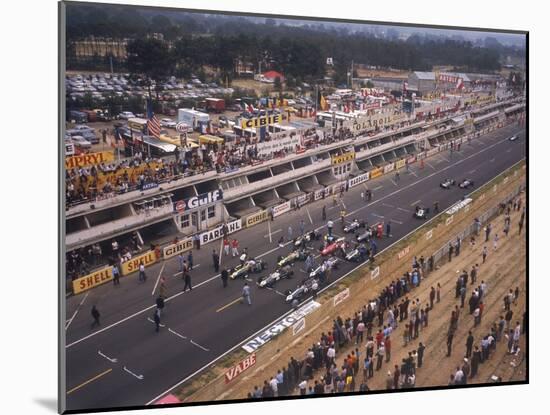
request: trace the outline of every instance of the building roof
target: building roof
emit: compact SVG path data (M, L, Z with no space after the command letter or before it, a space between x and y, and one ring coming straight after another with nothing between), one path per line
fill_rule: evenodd
M433 72L425 72L415 71L414 74L419 80L424 80L435 81L435 73ZM470 82L470 79L467 74L463 73L445 72L441 72L438 74L442 75L446 75L455 76L462 78L464 82Z
M282 80L284 80L284 76L280 73L272 70L273 71L268 71L264 73L263 74L263 75L265 78L274 79L278 77Z

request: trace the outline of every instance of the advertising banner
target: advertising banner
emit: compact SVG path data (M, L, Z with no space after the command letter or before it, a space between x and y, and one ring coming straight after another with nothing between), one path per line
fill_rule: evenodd
M351 121L344 123L346 127L350 128L353 133L358 134L373 131L378 127L384 127L399 123L406 120L406 114L397 114L385 113L381 113L375 114L369 116L359 117Z
M380 271L380 267L378 266L373 270L371 272L371 280L372 280L376 279L379 275Z
M185 211L191 210L208 205L214 203L223 199L223 192L220 188L219 189L186 199L174 202L174 213L181 213Z
M348 152L341 155L331 157L331 163L332 165L336 165L346 163L353 160L355 157L355 152Z
M265 126L282 122L282 115L278 114L279 115L273 115L260 117L256 118L248 119L245 118L241 119L241 128L245 129L250 128L256 128L265 127Z
M389 163L391 164L386 165L383 170L384 174L388 174L386 173L393 171L395 167L395 164L393 163Z
M349 298L350 294L350 292L349 288L347 288L342 291L334 296L333 299L333 305L336 306L348 298Z
M77 294L100 285L108 282L113 279L112 271L112 267L109 266L77 279L73 281L73 293Z
M242 348L249 353L253 353L276 336L280 334L288 328L292 326L300 320L320 307L320 303L314 301L310 301L297 310L278 321L270 327L253 339L244 344Z
M405 166L406 162L406 161L407 160L403 159L398 161L395 163L395 168L398 169L399 169Z
M349 188L351 188L369 180L370 175L368 171L367 173L362 174L348 180L348 184Z
M407 158L407 163L410 164L414 163L416 160L416 155L413 155Z
M69 156L65 160L65 165L66 169L71 169L83 167L87 167L101 164L102 163L108 163L114 161L114 154L109 151L105 151L101 152L91 153L86 154Z
M154 251L149 251L141 255L135 257L121 264L121 274L125 276L130 274L139 270L140 262L144 261L143 262L144 266L147 267L157 262L157 258Z
M242 373L248 369L256 364L256 354L252 353L243 360L233 367L228 370L225 374L225 382L226 384L230 382L237 377Z
M303 318L299 320L292 326L293 328L293 336L294 336L305 329L306 325L305 319Z
M276 217L287 212L291 210L291 205L290 201L288 201L273 207L273 216Z
M204 232L199 235L201 246L209 242L219 239L223 237L223 224L221 224L211 230ZM227 223L228 233L229 234L233 233L241 229L242 229L242 224L241 219L237 219L237 220Z
M374 169L369 172L370 174L370 179L373 179L382 176L384 172L384 169L382 168L378 168Z
M291 137L288 137L276 139L266 142L257 143L256 148L259 155L264 155L268 156L276 152L278 152L286 148L291 150L291 152L294 152L297 146L301 145L301 140L299 136L295 136Z
M246 217L245 222L245 226L248 227L246 228L251 227L268 219L268 214L267 210L264 210L253 214Z
M181 253L189 251L193 248L193 242L192 238L187 238L177 243L169 245L163 248L163 258L166 259L173 257Z
M438 153L440 150L439 146L433 149L429 150L426 152L427 156L431 156Z

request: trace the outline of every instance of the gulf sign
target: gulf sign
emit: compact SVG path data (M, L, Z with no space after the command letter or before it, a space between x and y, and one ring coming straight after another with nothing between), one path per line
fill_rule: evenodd
M65 165L66 169L71 169L96 165L103 163L113 162L114 158L114 153L107 151L102 151L104 152L91 153L66 157L65 161Z
M245 371L256 364L256 354L252 353L247 357L236 365L228 370L225 374L225 384L229 383Z
M122 262L121 271L122 275L127 275L134 272L139 270L140 262L143 261L144 266L147 267L157 262L157 258L154 251L148 251L148 252L133 258L123 263Z
M241 126L243 129L250 128L259 128L278 123L282 122L282 115L272 115L266 116L256 118L248 119L241 119Z
M78 294L100 285L108 282L113 279L112 271L112 267L109 266L96 271L92 273L77 279L73 281L73 293Z

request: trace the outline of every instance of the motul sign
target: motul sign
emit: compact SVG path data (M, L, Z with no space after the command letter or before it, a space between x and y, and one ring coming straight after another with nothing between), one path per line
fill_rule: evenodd
M255 365L256 361L256 354L252 353L245 359L230 369L225 373L225 382L226 384L230 382L237 377L243 372Z

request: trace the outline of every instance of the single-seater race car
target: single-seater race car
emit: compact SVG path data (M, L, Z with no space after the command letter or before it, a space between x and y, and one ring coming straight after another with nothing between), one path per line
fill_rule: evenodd
M230 270L230 278L233 279L244 277L251 272L258 273L262 271L267 267L267 263L260 259L250 259L241 264L237 265L236 267Z
M415 207L415 213L414 211L413 217L420 219L427 219L429 212L429 208L418 206Z
M337 269L339 260L338 258L333 256L334 257L330 257L324 261L317 267L310 272L309 277L312 278L320 278L324 272L328 269Z
M287 293L286 302L289 303L293 302L295 300L299 300L309 293L314 293L318 290L319 286L319 281L315 278L306 278L295 290L288 290Z
M360 228L363 227L365 227L365 222L363 221L359 221L358 219L354 219L353 221L345 226L343 230L346 233L354 232Z
M277 267L283 267L283 266L291 264L298 260L305 260L307 257L307 251L302 249L298 249L293 251L287 255L285 256L279 256L278 258Z
M459 183L459 187L463 189L464 189L475 186L474 185L474 182L470 179L464 179Z
M321 256L325 256L336 253L339 249L345 248L346 244L346 242L345 238L339 238L337 239L331 243L327 244L321 251Z
M314 230L311 231L306 233L302 236L297 237L294 241L294 246L297 248L301 246L304 241L306 244L320 239L321 235L320 233Z
M447 178L442 182L440 183L440 187L444 188L445 189L449 189L456 184L455 180Z
M366 226L365 230L361 233L356 236L357 243L358 242L364 242L372 239L374 235L375 237L377 226L379 224L375 224L371 226Z
M346 253L345 258L347 261L358 262L362 260L361 251L362 249L363 251L363 257L364 259L367 255L367 251L366 247L361 248L361 246L359 246L347 252Z
M259 277L258 281L258 285L263 288L266 287L271 287L280 280L287 278L291 278L294 273L291 265L286 265L285 267L279 268L275 271L264 277Z

